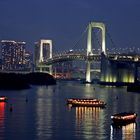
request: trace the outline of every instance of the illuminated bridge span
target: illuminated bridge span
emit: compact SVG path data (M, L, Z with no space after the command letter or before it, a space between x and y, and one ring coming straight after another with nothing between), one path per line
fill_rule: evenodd
M140 55L135 55L131 54L133 55L129 54L130 55L126 54L118 54L120 55L116 54L110 54L107 56L109 60L119 61L124 62L136 62L140 63Z
M44 67L51 67L52 64L60 62L77 60L81 60L86 62L86 82L91 82L91 73L90 75L91 69L91 63L96 61L100 61L101 63L101 80L106 81L108 79L107 81L112 82L112 81L115 82L117 78L115 77L117 77L113 72L113 70L118 68L118 65L121 65L116 63L120 62L139 63L140 63L140 55L124 54L111 54L106 51L106 47L105 38L106 31L104 23L98 22L90 22L87 29L88 29L87 43L87 47L86 51L76 52L73 51L54 56L52 54L52 49L50 52L50 56L48 59L44 59L43 56L43 44L40 48L40 52L39 61L36 62L37 67L41 68L42 69ZM92 29L95 29L93 28L98 28L102 31L101 38L101 47L100 54L94 54L95 52L93 51L92 44ZM130 71L129 70L127 75L132 75ZM52 42L51 41L45 43L50 43L52 47ZM122 70L120 70L120 73L123 73ZM115 73L119 72L116 70ZM128 78L131 79L135 79L133 78ZM126 75L126 73L124 72L125 74L123 75ZM118 74L119 76L120 78L120 74ZM116 64L114 64L115 61ZM121 81L123 81L122 78ZM135 80L130 80L133 81ZM110 67L112 68L109 68Z
M74 54L64 54L58 55L46 60L46 61L41 62L37 65L40 67L42 66L43 67L54 64L55 63L67 61L73 61L77 60L88 61L101 61L101 55L99 54L93 54L89 56L86 56L86 54L76 54L72 53ZM108 54L106 57L110 60L114 61L129 62L136 62L140 63L140 55L131 55L125 54L127 55L121 54L123 55L119 54L120 55L116 54Z
M46 60L46 61L41 62L37 65L39 66L42 67L40 66L44 67L45 65L48 66L46 65L51 65L55 63L67 61L81 60L84 61L100 61L101 60L101 56L97 54L92 55L87 57L86 55L82 54L62 54L64 55L56 56L51 58Z
M87 57L86 55L82 54L63 54L65 55L56 56L46 60L47 61L45 61L41 63L41 62L37 65L40 65L40 68L42 64L43 68L46 64L47 67L47 65L51 65L55 63L67 61L81 60L84 61L101 61L101 55L97 54L93 54L93 55ZM108 57L107 58L110 60L114 61L129 62L136 62L140 63L140 55L122 55L114 54L110 54L106 56Z
M43 55L44 51L43 53L43 43L40 43L40 54L38 63L36 60L36 63L37 67L41 68L46 66L47 68L47 65L58 62L59 61L73 60L77 60L78 59L86 61L87 66L86 67L86 82L91 82L91 74L90 76L91 68L91 60L99 60L100 56L94 55L93 54L92 49L93 51L92 46L92 29L97 28L101 30L102 32L101 36L102 34L101 52L106 55L105 38L105 27L104 23L98 22L90 22L87 28L88 30L87 45L86 54L84 55L80 54L76 54L75 56L75 54L63 55L59 57L54 57L53 59L52 54L52 48L50 51L50 55L48 60L44 60ZM51 41L47 41L46 44L49 43L51 47L52 46L52 42ZM50 74L51 72L51 71L50 69ZM51 67L49 68L51 69Z

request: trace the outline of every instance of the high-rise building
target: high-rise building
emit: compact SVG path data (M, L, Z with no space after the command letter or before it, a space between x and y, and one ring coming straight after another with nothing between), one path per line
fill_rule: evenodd
M28 51L26 51L25 54L25 70L29 71L33 71L33 55Z
M25 58L25 47L26 43L24 42L18 42L11 40L2 40L1 43L1 52L2 66L2 70L7 71L13 71L24 70L25 68L26 63Z

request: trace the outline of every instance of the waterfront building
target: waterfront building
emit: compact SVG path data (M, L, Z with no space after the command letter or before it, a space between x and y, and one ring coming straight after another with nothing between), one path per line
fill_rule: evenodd
M109 60L106 56L102 55L101 64L101 76L100 78L101 82L118 83L133 83L135 82L136 74L136 65L134 63L122 61Z
M28 51L26 51L25 54L25 70L29 71L33 71L33 55Z
M1 43L1 54L2 66L2 70L5 71L21 71L26 69L26 63L25 56L26 52L25 48L26 42L17 42L13 40L2 40Z
M66 61L68 62L64 62L56 63L53 67L53 72L54 70L53 74L55 78L62 79L68 79L72 78L73 65L72 61Z
M18 42L11 40L2 40L1 42L2 46L1 47L2 66L2 70L17 70L22 69L24 63L24 59L23 56L24 58L25 48L25 44L27 43L23 42Z

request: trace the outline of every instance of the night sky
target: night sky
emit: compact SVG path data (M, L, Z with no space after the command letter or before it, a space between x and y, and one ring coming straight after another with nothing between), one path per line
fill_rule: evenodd
M105 23L110 34L117 47L136 47L136 48L140 47L140 0L0 0L0 39L9 39L17 41L23 41L27 42L26 47L33 51L34 46L34 42L38 41L40 38L53 39L53 47L57 50L66 50L72 48L86 27L89 21L100 21Z

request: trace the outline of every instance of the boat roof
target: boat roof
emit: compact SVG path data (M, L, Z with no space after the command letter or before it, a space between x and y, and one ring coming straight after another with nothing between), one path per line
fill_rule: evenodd
M113 116L120 116L133 115L137 113L132 112L123 112L121 113L120 113L112 115Z
M70 98L67 100L98 100L100 99L92 98Z

